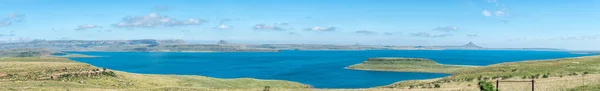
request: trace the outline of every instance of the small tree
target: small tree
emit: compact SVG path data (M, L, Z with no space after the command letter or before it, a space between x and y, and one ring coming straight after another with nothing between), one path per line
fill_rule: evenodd
M480 88L481 91L495 91L495 90L494 86L492 82L483 81L479 81L478 84Z

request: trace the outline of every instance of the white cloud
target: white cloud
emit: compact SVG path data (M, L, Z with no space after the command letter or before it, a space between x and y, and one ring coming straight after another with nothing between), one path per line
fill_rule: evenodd
M19 23L25 21L24 19L25 15L16 14L14 13L9 13L7 17L2 18L1 16L0 19L0 27L3 27L8 26L15 23Z
M11 21L7 20L0 20L0 27L3 27L11 25Z
M488 17L492 15L492 13L490 11L486 10L485 9L482 13L484 17L485 16Z
M460 29L461 28L459 28L455 26L446 26L444 27L440 26L432 30L444 31L445 32L456 31Z
M422 32L417 32L419 33L414 33L410 34L413 36L420 37L429 37L433 38L438 37L445 37L454 36L451 34L434 34Z
M500 11L496 11L495 14L497 16L505 16L507 13L505 11L501 10Z
M274 25L261 24L257 24L252 28L255 30L286 30L279 27Z
M101 28L101 26L89 24L90 25L79 25L78 28L74 29L77 30L83 30L97 28Z
M227 25L223 24L221 24L215 27L214 28L214 29L225 30L226 29L230 29L234 27Z
M310 28L306 28L303 30L308 31L336 31L336 27L325 27L315 26Z
M372 35L377 34L377 33L373 31L361 30L359 31L355 31L355 33L364 34L368 35Z

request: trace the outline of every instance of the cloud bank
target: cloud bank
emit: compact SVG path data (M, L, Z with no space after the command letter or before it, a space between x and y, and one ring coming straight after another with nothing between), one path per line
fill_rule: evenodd
M164 27L168 27L185 26L196 25L200 25L205 21L198 19L194 19L180 20L166 16L155 14L157 13L152 13L145 16L128 16L122 19L122 21L113 25L114 27L121 28L134 28L138 27L143 28Z

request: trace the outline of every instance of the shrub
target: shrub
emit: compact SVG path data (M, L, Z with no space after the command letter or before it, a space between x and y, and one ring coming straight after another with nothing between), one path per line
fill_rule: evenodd
M541 77L544 78L548 78L548 74L545 74Z
M27 51L29 52L23 52L19 53L16 57L37 57L41 56L41 53L39 52Z
M440 88L442 86L439 84L434 84L434 88Z
M495 90L494 86L492 82L484 81L479 81L478 84L481 91L495 91Z
M104 71L102 72L101 73L101 74L110 76L115 77L117 77L115 73L112 71L110 71L106 72L108 71Z

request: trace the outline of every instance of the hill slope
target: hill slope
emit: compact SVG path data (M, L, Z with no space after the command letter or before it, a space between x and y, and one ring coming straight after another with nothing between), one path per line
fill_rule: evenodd
M88 64L72 61L64 58L48 57L5 57L0 59L0 90L51 90L55 91L60 90L139 90L143 91L150 90L194 90L229 89L261 89L268 85L272 88L310 88L310 86L294 82L275 80L259 80L247 78L233 79L222 79L199 76L187 76L165 75L153 75L129 73L98 68Z

